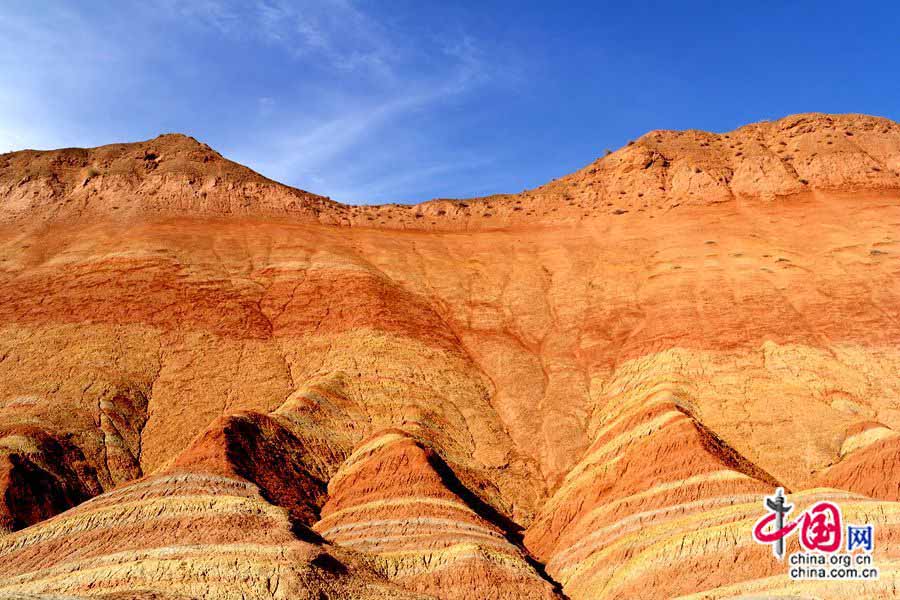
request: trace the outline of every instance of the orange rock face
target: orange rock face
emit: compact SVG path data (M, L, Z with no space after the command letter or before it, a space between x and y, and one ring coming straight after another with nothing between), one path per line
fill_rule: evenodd
M810 114L744 127L728 134L654 131L570 176L523 194L405 206L350 207L269 181L186 136L168 135L137 144L0 155L0 596L139 598L446 598L893 597L900 571L900 349L900 262L900 126L883 118ZM839 503L846 522L874 524L877 581L795 581L750 533L775 487L784 487L800 511L823 499Z

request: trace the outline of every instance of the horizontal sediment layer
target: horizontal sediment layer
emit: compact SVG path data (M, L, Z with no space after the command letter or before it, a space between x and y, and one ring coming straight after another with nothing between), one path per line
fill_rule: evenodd
M169 135L138 144L0 155L0 593L11 597L198 598L651 598L762 595L890 597L897 579L900 483L895 475L900 446L900 311L900 128L881 118L813 114L748 126L728 134L654 131L574 174L525 193L464 201L440 200L415 206L350 207L267 180L188 137ZM825 498L839 503L848 522L874 524L880 580L869 582L792 582L769 548L754 543L749 532L777 486L801 509Z

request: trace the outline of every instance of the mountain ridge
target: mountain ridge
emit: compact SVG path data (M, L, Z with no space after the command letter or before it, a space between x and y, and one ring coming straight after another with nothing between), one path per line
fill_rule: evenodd
M121 217L186 216L280 218L327 225L420 230L461 230L572 223L586 219L640 212L654 215L684 205L704 205L742 200L763 201L822 193L897 191L900 187L900 125L886 118L855 114L837 115L807 113L746 125L723 135L696 130L654 130L575 172L525 192L464 199L434 199L414 204L348 205L267 178L223 156L205 144L182 134L165 134L143 142L108 145L90 149L26 150L0 155L0 191L7 199L0 208L0 223L36 217L45 221L98 216Z

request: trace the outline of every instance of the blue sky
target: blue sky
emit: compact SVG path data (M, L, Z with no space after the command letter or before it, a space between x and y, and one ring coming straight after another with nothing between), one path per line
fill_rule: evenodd
M146 0L139 2L4 0L0 5L0 150L94 145L151 138L163 132L184 132L274 179L350 203L405 202L521 191L573 171L649 130L695 128L724 132L746 123L804 111L862 112L900 120L900 6L893 2L634 3L589 1L553 2L458 2L318 0L312 1Z

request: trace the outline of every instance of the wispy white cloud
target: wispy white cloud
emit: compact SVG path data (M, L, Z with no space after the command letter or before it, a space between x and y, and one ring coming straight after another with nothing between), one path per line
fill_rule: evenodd
M397 50L377 20L372 18L346 0L308 0L304 2L286 2L282 0L261 0L254 2L243 2L235 0L203 0L185 3L178 0L161 0L168 13L214 30L226 37L240 39L253 39L278 47L296 59L317 59L326 67L343 71L365 70L391 76L391 59Z
M390 124L394 120L407 113L426 108L430 105L465 91L468 74L456 75L438 87L432 87L431 83L420 83L406 89L400 95L366 99L350 110L340 110L318 118L313 123L307 118L299 122L281 121L270 130L261 132L261 140L273 151L265 161L266 169L282 177L292 179L292 173L309 171L327 165Z
M102 38L93 35L83 16L65 7L61 7L50 16L37 21L30 14L8 10L0 15L0 151L9 151L25 147L40 149L91 142L87 132L80 128L77 120L63 120L55 117L69 106L79 106L110 72L110 64L116 60L116 49Z
M437 23L432 31L400 30L396 21L347 0L258 0L250 3L233 0L158 0L103 10L89 4L54 4L53 10L0 8L0 150L98 144L152 136L165 131L181 130L194 135L268 176L344 200L408 200L412 189L427 189L429 179L452 176L485 163L484 159L456 156L440 138L453 127L453 108L510 82L510 61L499 60L487 42L465 32L465 28Z
M187 19L215 29L224 35L239 35L243 29L245 22L241 17L238 4L219 0L192 0L188 2L181 0L161 0L157 3L162 10L183 19Z
M343 201L410 200L408 188L429 179L467 170L489 161L453 158L438 166L426 161L442 159L440 146L432 140L417 142L418 133L407 124L410 118L433 112L464 100L479 89L512 81L519 71L490 54L484 43L473 36L455 31L428 39L428 44L411 44L346 1L325 1L326 11L300 11L280 3L261 3L261 21L268 40L289 49L294 57L314 55L341 72L357 71L366 83L328 90L321 98L307 95L292 110L267 110L268 119L259 124L253 142L234 147L235 157L269 176L325 193ZM393 152L399 160L388 159Z

